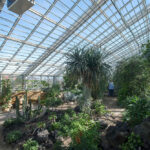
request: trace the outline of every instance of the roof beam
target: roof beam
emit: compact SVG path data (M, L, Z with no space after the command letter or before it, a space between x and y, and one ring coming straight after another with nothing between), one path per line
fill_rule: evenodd
M98 6L94 6L94 5L83 15L81 17L73 26L72 24L72 27L66 31L62 37L59 37L61 38L57 40L47 52L43 54L39 60L35 62L31 68L28 68L30 69L25 72L26 77L28 75L40 65L45 59L49 57L49 55L53 52L67 40L75 31L79 29L79 27L83 25L91 16L95 14L95 12L97 12L100 7L105 3L105 0L100 1L97 5Z
M148 13L149 15L148 9L146 4L146 0L142 0L142 3L144 7L145 13L147 14L146 17L146 21L148 30L150 31L150 23ZM148 33L148 41L150 37L149 32L148 31L147 35Z
M132 49L131 45L129 44L128 43L128 40L124 35L117 27L113 22L111 19L112 18L109 18L105 12L103 10L99 9L100 13L104 15L108 22L112 25L119 35L123 38L127 45L128 44L130 46L128 47ZM96 3L95 0L91 0L94 5L97 5L97 1Z
M25 40L25 41L29 40L32 35L36 29L40 26L41 22L43 21L45 16L49 13L58 0L55 0L54 2L45 13L39 21L32 31ZM17 55L24 45L24 44L23 42L21 46L20 44L20 46L16 52L11 59L12 61L13 59L16 55ZM36 47L32 52L27 58L28 58L36 51ZM7 64L3 69L1 72L1 73L6 69L9 64ZM41 45L41 41L38 45L38 46ZM18 68L13 72L14 73ZM26 58L25 61L27 60ZM43 43L43 40L42 41Z
M111 57L109 57L110 60L112 56L113 57L112 53L113 55L115 53L119 50L120 50L126 46L126 43L123 44L118 47L112 52L110 54ZM139 36L134 37L137 39L138 39L148 33L146 32L149 32L149 29L147 29L145 30L139 34L137 35ZM133 38L129 40L129 43L132 43L134 40L135 39Z
M134 39L134 40L139 47L139 44L136 39L135 36L130 27L127 23L124 17L121 13L120 11L113 0L111 0L112 3L115 8L119 14L122 20L126 27L127 28L128 28Z
M0 0L0 13L1 11L2 10L6 0Z
M77 0L77 1L70 9L60 20L59 22L55 24L54 28L46 35L44 39L42 39L42 41L38 44L41 45L50 35L59 25L65 18L70 12L70 10L71 12L73 8L74 9L80 1L81 0ZM58 0L55 0L55 4L54 2L53 4L44 15L43 17L42 15L42 21L41 21L40 21L38 26L39 26L41 22L43 21L46 16L50 11ZM36 47L31 54L24 60L26 60L36 51ZM19 67L13 72L14 74L17 70L18 68L19 70ZM35 32L33 31L32 31L33 33Z

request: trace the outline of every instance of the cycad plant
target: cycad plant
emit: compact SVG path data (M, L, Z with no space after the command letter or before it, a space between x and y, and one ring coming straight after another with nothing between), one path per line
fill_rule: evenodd
M84 47L80 48L77 47L68 54L67 55L67 59L66 64L67 64L66 68L66 72L68 72L72 77L72 79L77 79L78 81L82 81L83 85L84 85L83 89L84 105L85 107L90 106L91 98L92 91L97 91L95 90L99 89L99 92L104 92L104 90L106 87L107 80L109 75L110 66L104 62L104 58L108 55L106 53L102 53L100 48L96 47L87 47L89 48ZM100 84L102 83L103 85Z

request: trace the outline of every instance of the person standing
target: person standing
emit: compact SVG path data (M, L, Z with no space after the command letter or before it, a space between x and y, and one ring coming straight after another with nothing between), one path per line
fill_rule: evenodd
M111 81L109 84L108 88L109 92L109 96L114 96L114 83Z

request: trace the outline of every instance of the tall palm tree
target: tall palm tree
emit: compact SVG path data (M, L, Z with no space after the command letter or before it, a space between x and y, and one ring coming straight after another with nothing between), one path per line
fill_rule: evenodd
M71 74L72 78L75 79L81 80L84 86L83 91L84 100L85 100L84 104L86 105L90 104L91 94L92 90L96 90L100 85L101 83L106 85L107 80L109 75L110 66L104 62L104 58L108 55L106 54L101 52L101 49L97 47L87 47L89 48L84 47L80 48L77 47L68 54L67 53L66 69L69 74ZM103 91L105 90L101 89L99 89ZM104 88L103 86L100 87Z

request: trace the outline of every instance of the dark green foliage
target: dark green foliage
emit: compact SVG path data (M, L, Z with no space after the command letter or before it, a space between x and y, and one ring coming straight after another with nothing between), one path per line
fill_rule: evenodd
M15 130L10 132L6 135L6 139L5 139L7 143L12 144L10 143L15 143L17 141L23 136L22 132L18 130Z
M66 73L63 77L64 82L63 83L64 85L63 86L64 90L70 90L75 89L78 83L78 80L76 79L72 79L72 76L68 73Z
M150 106L149 102L146 98L130 97L129 97L127 101L128 103L128 105L126 107L126 112L124 116L124 120L128 122L130 122L128 123L132 126L136 125L140 123L146 118L149 116L150 116Z
M20 118L9 118L11 119L7 119L4 123L4 125L3 123L4 128L13 128L15 126L19 126L24 124L24 120Z
M53 148L55 150L69 150L62 147L62 142L60 141L56 141L56 143L54 143Z
M37 141L30 139L26 141L23 145L23 150L38 150L39 145Z
M150 41L148 39L147 43L142 45L142 47L143 57L147 59L146 60L150 63Z
M121 145L121 150L136 150L142 146L143 144L141 140L140 136L136 135L132 132L130 136L128 137L128 141L125 143Z
M42 103L47 107L56 107L60 105L61 103L62 105L62 102L60 98L58 97L60 93L60 89L59 85L53 85L52 87L47 90L45 99Z
M118 95L118 99L121 104L124 104L124 99L125 101L128 96L134 96L134 95L138 96L145 95L150 85L150 69L145 62L141 57L133 57L128 60L127 60L120 62L116 68L115 74L114 75L114 79L115 85Z
M0 96L0 102L3 104L8 104L6 103L10 100L11 96L11 92L12 94L11 89L11 83L9 79L5 80L1 80L2 92Z

